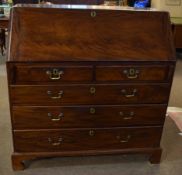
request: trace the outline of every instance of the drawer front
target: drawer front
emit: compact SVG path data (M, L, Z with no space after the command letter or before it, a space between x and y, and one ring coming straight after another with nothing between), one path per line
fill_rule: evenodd
M143 84L133 84L131 85L79 85L57 86L11 86L10 89L11 102L14 104L25 105L65 105L69 104L70 105L93 104L118 104L141 103L167 103L169 94L170 86L167 84L155 84L149 85Z
M129 106L92 106L58 107L23 107L17 106L12 108L12 120L14 129L31 129L64 128L89 127L106 127L130 125L151 125L155 124L162 125L164 121L165 117L166 109L167 105L140 105L138 106L134 105Z
M24 66L20 65L15 66L14 76L15 74L16 76L14 79L14 83L19 84L31 84L33 83L44 84L47 82L56 83L69 82L73 82L92 81L93 79L93 70L92 66L66 66L52 65L50 64L49 66L47 65L40 66L42 65L36 66Z
M70 151L93 150L101 150L118 149L133 148L154 147L159 146L159 142L161 135L162 127L153 127L149 128L145 128L125 128L103 129L80 129L68 130L70 129L64 130L46 130L24 131L14 131L14 144L16 152L34 152L63 151Z
M96 80L99 81L141 81L165 81L169 79L169 66L152 66L146 65L142 66L131 65L127 66L97 66L96 69Z

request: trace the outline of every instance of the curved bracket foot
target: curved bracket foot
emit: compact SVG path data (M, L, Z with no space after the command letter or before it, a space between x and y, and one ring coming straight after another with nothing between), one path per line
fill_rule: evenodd
M154 150L149 159L150 163L152 164L156 164L160 163L161 159L162 149L159 148L159 149Z

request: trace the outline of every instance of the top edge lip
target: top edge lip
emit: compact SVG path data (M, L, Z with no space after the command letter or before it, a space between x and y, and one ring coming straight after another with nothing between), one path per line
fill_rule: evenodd
M168 12L166 11L161 11L155 8L139 8L120 6L113 6L97 5L82 5L66 4L17 4L11 8L17 8L21 7L26 8L49 8L66 9L85 10L87 9L94 10L92 9L97 10L110 10L127 11L147 11L154 12L152 11L157 12Z

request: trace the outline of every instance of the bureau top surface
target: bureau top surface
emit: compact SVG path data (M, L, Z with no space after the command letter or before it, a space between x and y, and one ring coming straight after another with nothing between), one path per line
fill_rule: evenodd
M29 61L90 61L166 61L175 60L175 51L173 45L169 16L167 12L147 10L135 10L124 8L115 7L95 6L58 5L20 5L12 8L8 55L8 61L14 61L18 62Z

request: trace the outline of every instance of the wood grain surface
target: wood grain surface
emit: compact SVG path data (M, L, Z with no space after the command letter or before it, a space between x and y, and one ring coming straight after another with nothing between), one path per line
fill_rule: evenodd
M55 128L59 129L59 128L92 127L112 127L140 125L159 125L163 124L165 117L167 105L127 105L129 106L121 105L91 105L89 106L55 106L57 107L49 106L35 106L14 106L12 109L12 120L14 129L46 129L50 128L54 129Z
M23 7L14 7L12 11L11 34L10 41L9 56L8 60L15 61L74 61L95 61L103 60L107 61L116 60L134 60L138 61L149 60L160 60L164 61L171 60L175 58L173 45L171 35L171 29L168 12L149 11L122 10L122 7L115 10L104 7L99 9L90 6L78 7L75 9L69 6L52 6L58 8L51 8L51 6L41 6L44 7L24 5Z
M132 148L157 147L159 144L159 140L161 136L162 127L152 127L148 128L144 127L142 128L99 128L75 129L53 130L48 130L42 131L44 130L26 131L14 131L15 145L15 151L20 152L37 152L62 151L60 150L66 151L70 150L71 151L97 150L120 149ZM62 139L58 145L60 137Z
M12 125L14 148L12 160L14 170L24 169L23 161L40 157L92 155L126 153L136 153L149 154L151 163L159 163L161 155L160 141L175 67L175 54L168 12L145 10L135 10L131 8L97 6L37 5L18 5L12 8L7 67Z
M149 85L141 84L113 85L109 84L99 85L92 84L90 85L70 85L64 86L66 85L48 86L11 86L10 91L11 101L13 105L51 105L55 106L62 105L87 105L94 104L92 105L113 104L138 104L143 103L141 104L150 103L167 103L169 97L168 96L170 88L169 84L157 84ZM95 93L91 93L92 89L94 89ZM63 94L59 95L60 91ZM49 91L52 94L48 94ZM125 97L129 95L130 97Z

